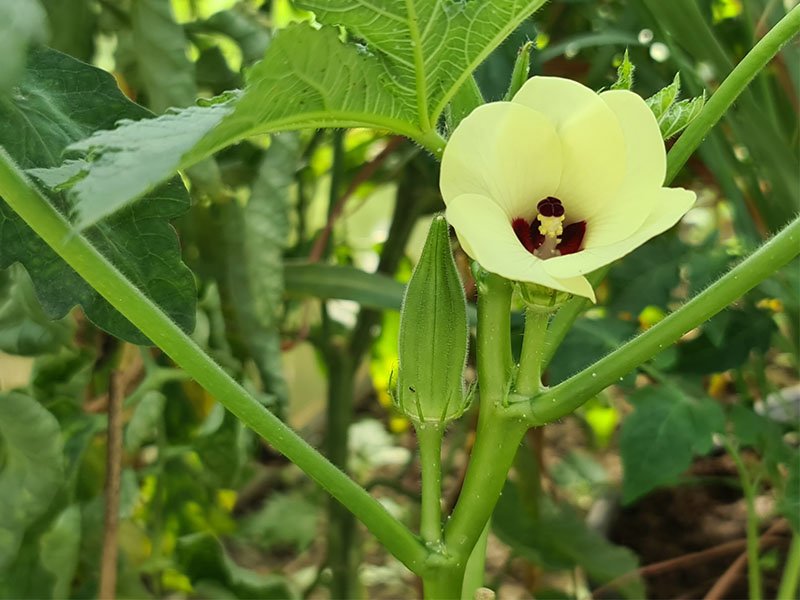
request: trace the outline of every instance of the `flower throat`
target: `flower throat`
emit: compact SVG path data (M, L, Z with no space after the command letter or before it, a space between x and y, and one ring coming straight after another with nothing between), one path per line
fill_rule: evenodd
M562 202L554 197L547 197L537 204L538 215L529 223L523 218L515 218L512 222L512 227L519 241L530 253L543 259L574 253L580 250L586 231L586 221L580 221L564 225L566 214Z

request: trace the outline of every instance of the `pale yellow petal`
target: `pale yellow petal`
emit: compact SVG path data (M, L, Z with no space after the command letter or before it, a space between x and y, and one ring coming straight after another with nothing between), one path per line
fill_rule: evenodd
M617 242L605 245L592 245L589 236L590 231L587 227L587 248L576 253L550 259L544 262L546 271L554 277L570 277L587 274L626 255L650 239L672 227L692 206L697 198L694 192L680 188L660 188L657 193L654 208L637 230L628 237Z
M551 123L542 115L521 105L508 102L497 102L481 106L464 119L454 131L446 146L441 165L440 187L446 205L461 194L480 194L497 203L511 219L521 217L530 220L536 213L536 205L542 199L554 193L561 177L561 151L559 139Z
M544 114L552 121L561 140L562 150L562 176L555 196L563 202L570 220L589 220L611 200L623 181L626 171L627 156L623 131L618 118L609 106L592 90L574 81L551 77L533 77L526 82L514 97L513 102L522 104Z
M666 169L666 153L658 124L652 112L640 96L625 90L613 90L599 95L617 116L624 134L627 154L625 178L616 194L591 220L592 244L597 245L607 245L626 238L639 228L645 219L653 210L653 204L659 197L658 192L664 180Z
M640 96L627 90L611 90L598 95L616 115L622 128L627 152L627 160L625 181L627 185L643 185L649 187L662 187L666 172L666 151L658 123L652 111Z
M555 277L548 273L544 267L546 262L529 253L518 240L503 209L491 200L483 196L472 194L465 194L452 199L447 208L447 219L454 227L465 251L486 270L511 280L535 283L559 290L587 297L594 301L594 291L586 279L580 276Z

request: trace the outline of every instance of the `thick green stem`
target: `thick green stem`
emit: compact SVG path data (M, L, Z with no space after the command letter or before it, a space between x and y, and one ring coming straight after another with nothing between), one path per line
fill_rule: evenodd
M748 53L723 82L706 104L701 113L682 134L669 152L666 181L670 183L705 137L710 129L718 122L750 82L791 38L800 31L800 5L788 12Z
M457 600L461 591L453 591L461 588L464 568L453 563L432 569L428 575L423 577L423 588L424 600Z
M800 253L800 216L778 234L717 281L662 321L586 369L534 398L530 405L531 425L539 425L554 421L571 413L589 399L634 369L674 343L688 331L699 325L753 288Z
M484 272L480 278L479 287L477 334L478 376L480 391L481 413L492 404L501 402L511 375L513 363L510 340L511 316L510 306L513 289L510 282L496 275Z
M442 540L441 482L441 451L443 431L443 427L436 423L421 423L416 425L416 430L419 449L422 480L422 497L420 527L420 533L423 540L432 548L438 548Z
M800 534L794 533L785 565L778 592L776 596L777 600L791 600L795 599L800 579Z
M749 600L762 600L762 580L759 559L759 520L755 509L756 489L748 471L735 445L727 439L724 443L726 449L735 463L746 501L746 548L748 563L748 580Z
M480 412L476 440L459 499L445 530L446 553L454 560L463 575L454 597L458 597L467 560L489 519L505 482L507 474L527 426L523 419L508 414L504 407L511 369L510 337L510 311L511 285L495 275L484 274L479 284L477 354L480 394Z
M263 437L351 510L380 541L385 547L414 572L422 571L429 553L422 543L403 525L390 515L375 499L322 456L250 395L217 364L156 305L128 280L56 211L23 174L4 150L0 149L0 196L43 240L114 307L137 327L210 393L245 424Z

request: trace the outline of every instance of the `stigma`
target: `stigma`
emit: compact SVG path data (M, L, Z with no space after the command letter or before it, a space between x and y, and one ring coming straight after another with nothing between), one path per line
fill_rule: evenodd
M563 233L563 223L565 219L565 210L560 200L553 197L548 197L538 203L537 208L538 212L537 219L540 224L538 228L539 233L547 238L554 239L560 238Z

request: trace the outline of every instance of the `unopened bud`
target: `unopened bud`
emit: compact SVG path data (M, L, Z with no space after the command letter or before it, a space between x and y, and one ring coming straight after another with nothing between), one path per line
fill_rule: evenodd
M413 421L419 423L443 423L459 417L466 409L467 401L464 390L463 375L467 356L468 328L465 297L462 284L451 252L448 224L443 216L437 216L432 223L419 261L408 284L402 306L399 339L399 373L395 401L401 411Z

